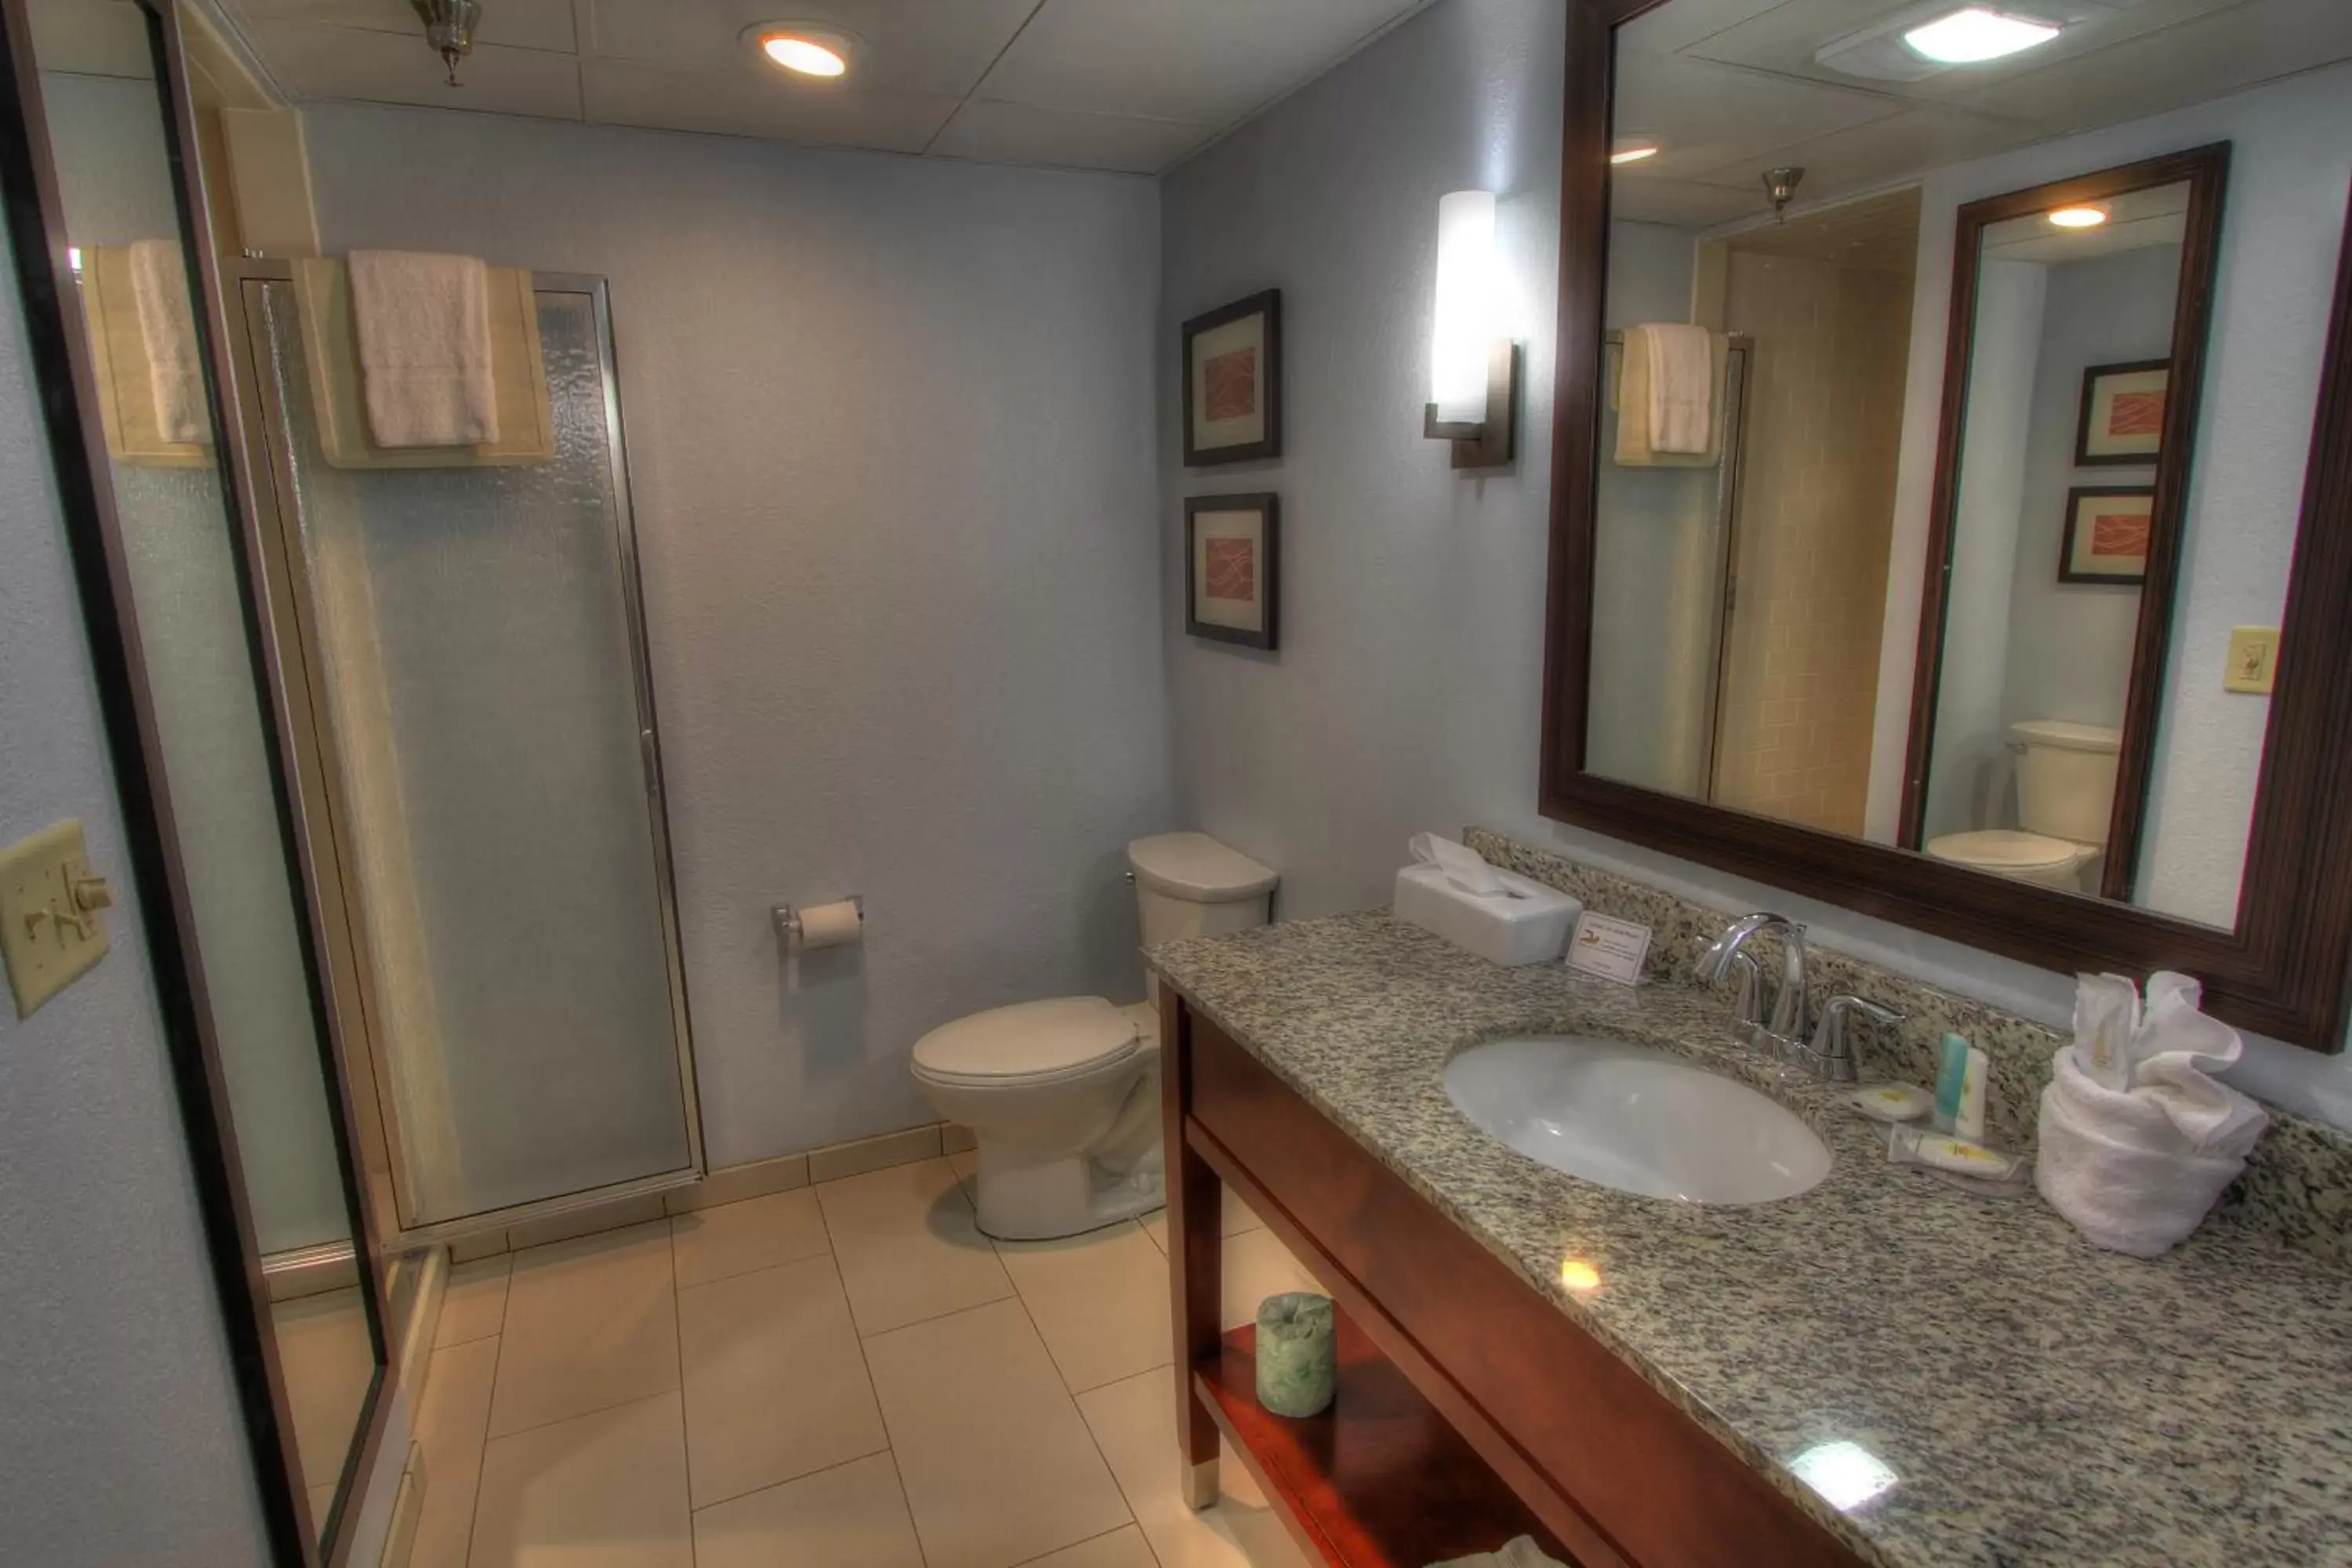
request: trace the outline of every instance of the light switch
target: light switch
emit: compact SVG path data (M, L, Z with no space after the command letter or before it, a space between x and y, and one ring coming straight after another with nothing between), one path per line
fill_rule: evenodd
M113 903L113 889L89 866L81 822L69 818L0 852L0 949L19 1016L26 1016L102 960L110 945L102 912Z
M2224 689L2233 692L2265 694L2273 692L2280 633L2277 627L2242 626L2233 628L2230 640L2224 679Z

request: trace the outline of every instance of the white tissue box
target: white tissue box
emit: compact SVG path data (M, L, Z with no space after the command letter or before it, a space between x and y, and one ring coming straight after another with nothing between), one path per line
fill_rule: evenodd
M1565 950L1570 930L1583 908L1579 900L1514 873L1498 869L1495 873L1511 897L1473 895L1453 885L1436 864L1420 863L1397 872L1392 912L1396 919L1423 928L1457 946L1499 965L1515 966L1559 959Z

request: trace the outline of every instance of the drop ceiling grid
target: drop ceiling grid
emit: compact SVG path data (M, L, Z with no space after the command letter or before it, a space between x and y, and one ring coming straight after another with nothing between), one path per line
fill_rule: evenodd
M455 91L446 87L407 0L217 0L250 48L297 101L357 100L710 132L969 159L1156 173L1313 79L1431 1L1427 0L728 0L651 5L646 0L486 0L479 40ZM761 69L740 40L747 27L785 16L834 21L868 47L851 85L789 82Z

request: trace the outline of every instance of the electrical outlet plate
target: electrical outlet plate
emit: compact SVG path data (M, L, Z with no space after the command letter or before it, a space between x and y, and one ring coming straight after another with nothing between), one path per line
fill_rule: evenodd
M95 966L110 948L102 911L111 896L89 868L81 823L69 818L0 851L0 952L20 1017L31 1016L43 1004Z
M2232 629L2225 665L2224 689L2233 692L2270 694L2273 689L2280 631L2277 627L2241 626Z

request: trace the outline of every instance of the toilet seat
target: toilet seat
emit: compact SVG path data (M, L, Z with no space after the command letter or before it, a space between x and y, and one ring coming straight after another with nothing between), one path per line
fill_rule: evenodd
M1049 999L1003 1006L961 1018L928 1032L914 1046L911 1064L917 1077L938 1085L966 1088L1041 1086L1068 1082L1128 1067L1148 1048L1132 1016L1102 998L1089 996Z
M2068 870L2080 866L2096 852L2093 846L2017 829L1986 829L1939 836L1927 841L1926 850L1931 857L2010 875Z

